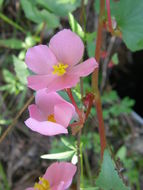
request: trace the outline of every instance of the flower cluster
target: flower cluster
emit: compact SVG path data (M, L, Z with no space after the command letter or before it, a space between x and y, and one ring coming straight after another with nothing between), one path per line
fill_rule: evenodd
M59 134L67 134L68 132L67 128L71 120L74 116L76 114L74 106L70 103L64 100L57 92L57 91L66 89L74 87L79 81L81 77L85 77L94 71L94 69L98 67L98 65L93 57L81 63L80 62L83 56L84 50L84 46L82 41L79 36L78 36L70 30L64 29L52 37L49 43L49 46L45 45L41 45L35 46L31 48L27 51L25 60L28 67L35 74L28 77L28 85L31 89L36 90L35 103L29 106L30 117L24 122L30 129L39 133L43 135L51 136ZM33 188L29 188L26 190L63 190L67 189L70 185L73 177L76 171L76 166L70 163L63 162L61 163L55 163L50 166L43 177L39 179L39 183L36 183Z

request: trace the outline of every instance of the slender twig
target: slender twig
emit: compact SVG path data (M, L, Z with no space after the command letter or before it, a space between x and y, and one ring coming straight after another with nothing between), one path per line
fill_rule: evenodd
M15 124L16 124L18 119L19 119L22 114L26 109L30 103L34 100L34 94L26 103L22 109L21 109L17 115L13 120L12 122L4 132L1 137L0 139L0 143L1 143L11 130Z
M86 121L90 113L93 103L94 99L94 95L92 94L88 95L90 96L89 99L89 101L87 109L85 115L85 121Z
M80 183L81 169L81 156L80 147L80 143L81 131L79 131L77 137L77 154L78 158L77 171L77 190L80 190Z
M77 190L80 190L80 185L82 181L83 184L83 159L82 155L81 140L81 136L82 130L83 124L82 127L81 126L77 136L77 149L78 161L77 166L78 170L77 175ZM85 13L84 0L81 0L81 4L80 17L80 23L83 28L83 29L85 33L86 25L86 20ZM83 79L80 79L80 88L81 98L83 98ZM83 115L82 115L80 120L83 122L84 122ZM83 113L83 109L82 112L80 113ZM80 179L81 177L81 181Z
M103 117L102 113L102 109L100 97L100 93L98 89L98 69L95 69L95 70L92 75L92 86L93 92L95 95L95 102L97 113L98 120L99 124L99 133L100 137L101 151L101 159L103 159L103 156L104 150L106 147L106 141L104 125ZM102 38L103 22L103 18L105 10L105 0L100 0L100 10L98 24L97 37L96 41L95 58L98 63L99 63L100 59L100 55L102 42Z
M66 89L66 91L71 101L74 106L77 113L79 117L79 119L83 120L82 119L82 115L81 111L78 107L76 103L72 94L72 93L71 89Z
M0 18L6 22L11 25L15 28L19 30L25 34L26 32L26 30L19 25L17 23L10 19L6 16L4 14L0 13Z
M112 22L110 8L110 0L106 0L107 13L108 17L108 22L109 30L113 35L114 31L112 27Z

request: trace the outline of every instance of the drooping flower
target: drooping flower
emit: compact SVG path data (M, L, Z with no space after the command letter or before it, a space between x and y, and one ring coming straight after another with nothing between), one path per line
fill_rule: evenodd
M39 178L39 182L37 183L35 183L34 187L28 188L25 190L65 190L71 185L72 179L75 174L76 170L76 166L70 163L66 162L59 162L61 163L56 162L56 163L51 164L46 171L44 175L44 176Z
M30 117L25 122L25 123L30 129L39 133L43 135L51 136L54 135L68 133L68 132L67 128L71 120L75 113L75 109L73 105L62 98L55 92L48 93L47 94L46 89L43 89L38 91L37 90L35 100L36 104L34 104L30 105L28 109L29 109Z
M80 61L83 55L84 50L84 46L82 41L79 36L78 36L70 30L68 29L64 29L52 37L49 43L49 47L46 45L41 45L35 46L29 49L28 50L26 54L26 63L31 70L37 75L28 76L28 86L34 90L38 90L46 87L48 92L62 90L62 89L74 87L79 81L80 77L83 77L89 75L92 71L93 73L94 69L98 67L98 65L94 58L91 58L79 64Z

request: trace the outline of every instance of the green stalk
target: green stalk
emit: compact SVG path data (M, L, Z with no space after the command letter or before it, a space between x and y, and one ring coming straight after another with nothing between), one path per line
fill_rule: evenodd
M1 12L0 14L0 18L6 22L11 25L15 28L19 30L25 34L26 33L25 29L20 26L16 23L3 14Z

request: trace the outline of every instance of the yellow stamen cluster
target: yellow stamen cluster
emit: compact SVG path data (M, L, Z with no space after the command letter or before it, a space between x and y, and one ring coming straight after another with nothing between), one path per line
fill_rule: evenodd
M54 117L54 114L51 114L49 115L47 120L52 122L56 123L56 121Z
M69 66L67 64L59 63L58 65L54 65L53 67L54 71L53 70L52 74L58 74L56 75L61 76L66 73L66 68Z
M49 181L41 177L39 177L39 179L41 183L35 183L34 188L36 190L50 190L50 186Z

